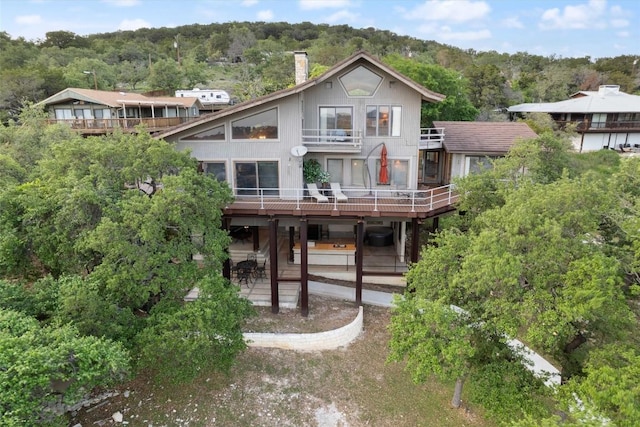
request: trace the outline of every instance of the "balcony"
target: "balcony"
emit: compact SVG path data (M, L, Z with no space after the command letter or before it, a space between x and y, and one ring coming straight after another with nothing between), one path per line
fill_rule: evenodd
M347 217L351 218L368 217L425 218L454 210L458 197L453 185L421 190L391 189L374 189L342 187L342 192L349 197L347 201L340 202L332 196L330 190L323 190L329 202L319 202L307 196L304 188L233 188L235 200L223 209L227 215L269 216L273 215L288 216L306 216Z
M161 130L180 124L200 118L198 117L189 118L185 117L158 117L156 118L134 118L102 119L47 119L47 124L63 124L67 125L73 129L79 131L83 134L102 134L111 132L115 129L120 129L126 132L134 132L136 126L143 124L148 128L149 132L153 132Z
M640 132L640 121L618 121L596 122L591 122L587 120L577 121L571 121L555 120L555 122L562 129L566 128L567 125L571 124L576 125L576 131L582 133L624 132L634 131L636 132Z
M360 153L362 149L362 132L351 129L335 129L331 130L323 129L302 129L302 144L307 147L309 152L351 153Z
M445 134L444 132L444 128L421 128L421 132L420 139L418 143L418 148L422 150L441 149L444 139Z

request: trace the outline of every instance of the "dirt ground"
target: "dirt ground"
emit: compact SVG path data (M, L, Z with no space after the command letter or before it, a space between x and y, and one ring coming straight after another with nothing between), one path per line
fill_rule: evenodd
M131 426L312 426L325 427L394 426L491 426L471 409L455 410L449 407L452 388L435 382L419 385L412 383L402 364L386 363L390 310L386 308L364 306L364 333L346 348L319 352L297 352L285 350L250 348L241 355L229 376L206 371L192 383L178 386L159 385L142 375L117 389L120 394L82 411L73 418L69 425L93 426L117 425L112 416L119 411L123 422ZM277 315L272 314L269 307L258 307L259 316L247 322L246 331L270 332L315 332L340 327L354 319L358 310L353 302L310 295L308 318L302 318L299 310L283 310Z

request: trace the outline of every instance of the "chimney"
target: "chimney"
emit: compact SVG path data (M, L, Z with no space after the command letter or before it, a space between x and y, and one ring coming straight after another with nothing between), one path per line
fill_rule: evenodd
M307 53L304 51L294 51L295 71L295 84L298 85L307 81L308 77L308 62Z
M604 96L612 94L619 94L620 85L600 85L599 88L598 92L600 96Z

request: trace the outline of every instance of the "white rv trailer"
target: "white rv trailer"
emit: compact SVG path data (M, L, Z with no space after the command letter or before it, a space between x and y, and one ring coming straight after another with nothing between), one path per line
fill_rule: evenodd
M205 89L195 88L191 90L175 90L175 97L194 97L198 98L205 108L215 106L229 105L231 101L229 94L225 90Z

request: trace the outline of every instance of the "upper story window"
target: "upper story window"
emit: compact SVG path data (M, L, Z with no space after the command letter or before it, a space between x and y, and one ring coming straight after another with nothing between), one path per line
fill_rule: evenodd
M199 133L182 138L182 140L187 141L203 141L207 140L207 141L211 140L216 141L225 141L225 128L223 124L218 126Z
M607 114L603 114L597 113L592 115L592 119L590 128L594 129L606 128Z
M232 122L232 139L238 139L242 140L253 139L278 139L278 118L277 109L273 108Z
M399 106L375 105L366 107L366 136L385 136L400 137L401 119L401 112L402 108Z
M353 118L352 107L319 107L319 119L320 129L324 135L329 135L338 137L342 136L343 137L351 136L353 125Z
M373 96L382 81L382 77L369 70L369 69L363 66L359 66L339 78L339 79L345 90L349 96Z

